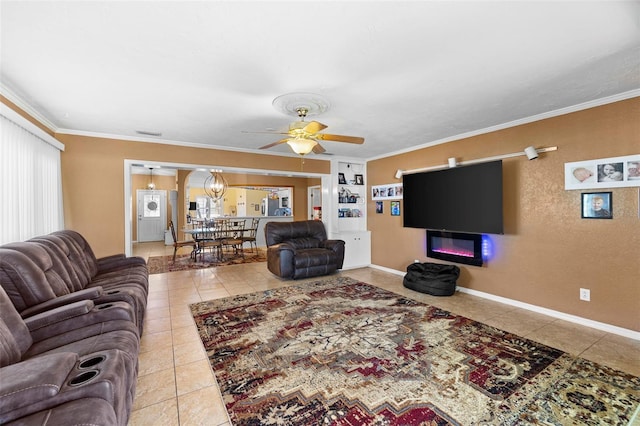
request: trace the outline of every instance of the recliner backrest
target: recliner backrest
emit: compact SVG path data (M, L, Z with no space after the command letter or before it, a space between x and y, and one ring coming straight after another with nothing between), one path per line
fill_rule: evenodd
M0 368L20 361L24 353L34 344L28 328L5 291L0 286Z
M72 292L79 291L85 288L89 282L84 274L80 277L76 269L70 259L70 255L68 246L60 237L52 235L45 235L30 239L28 241L39 245L45 249L49 254L54 262L54 267L65 282L67 286L68 292Z
M90 269L91 277L95 276L98 271L98 261L93 250L91 246L84 236L78 232L70 229L64 229L66 230L55 231L50 235L55 235L62 236L67 238L75 244L84 256L87 264Z
M66 231L57 231L50 234L51 235L57 236L66 244L69 251L69 259L74 267L78 275L83 282L90 282L97 273L97 266L88 260L91 256L87 254L84 247L73 237L73 233Z
M56 297L55 293L50 282L54 282L56 287L60 288L65 287L61 279L52 268L52 260L44 249L34 244L24 243L10 243L0 248L0 285L6 292L16 309L20 312L28 308ZM33 246L28 249L29 256L21 250L15 250L10 248L24 245Z
M274 221L265 223L265 235L267 247L269 246L292 240L314 240L318 241L318 246L324 241L328 239L324 225L321 221L310 220L306 221L284 222L278 222ZM316 244L309 241L301 244Z

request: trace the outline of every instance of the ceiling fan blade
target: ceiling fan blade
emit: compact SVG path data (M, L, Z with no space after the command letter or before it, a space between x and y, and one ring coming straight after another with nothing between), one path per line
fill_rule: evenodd
M270 144L261 147L258 149L267 149L280 144L285 143L290 139L286 138Z
M319 140L325 140L350 143L356 144L360 144L364 143L364 138L360 137L348 136L341 135L323 134L316 134L312 137Z
M327 151L319 144L316 144L312 150L315 154L321 154Z
M327 126L323 124L316 121L310 121L303 129L304 131L308 133L314 134L326 128L327 128Z

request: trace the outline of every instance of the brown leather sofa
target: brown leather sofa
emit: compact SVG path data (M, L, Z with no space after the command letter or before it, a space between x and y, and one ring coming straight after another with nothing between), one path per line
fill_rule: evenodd
M118 255L97 259L83 236L73 231L61 231L24 242L0 245L0 424L17 425L126 425L132 408L137 375L139 344L148 290L148 274L144 259Z
M344 259L344 252L345 242L341 240L329 240L323 223L319 221L309 220L307 221L283 222L267 222L265 226L265 233L267 248L267 264L269 271L282 278L296 279L331 274L342 268Z

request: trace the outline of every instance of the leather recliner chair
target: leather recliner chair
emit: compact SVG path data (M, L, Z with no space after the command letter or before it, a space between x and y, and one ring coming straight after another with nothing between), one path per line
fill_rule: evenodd
M307 221L285 222L268 222L265 226L265 233L267 248L267 264L269 271L282 278L296 279L330 274L343 267L345 243L343 240L329 240L323 223L319 221L309 220Z

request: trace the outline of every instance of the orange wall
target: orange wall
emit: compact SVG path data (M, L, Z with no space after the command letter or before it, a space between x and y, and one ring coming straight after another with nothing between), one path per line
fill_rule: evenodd
M61 155L65 227L83 233L98 257L123 252L125 247L124 234L125 225L124 210L124 159L145 160L151 162L209 165L268 170L301 171L301 158L254 154L160 144L133 142L114 139L62 134L56 134L56 138L66 146ZM294 179L294 206L306 206L306 193L307 179ZM305 159L304 171L311 173L330 173L330 161ZM178 188L183 188L188 172L180 171L178 178ZM179 191L178 206L184 206L184 191ZM184 227L183 214L179 213L179 227ZM251 183L257 178L249 176L241 179ZM306 208L299 209L302 218L306 217ZM272 181L281 182L287 178Z
M448 157L455 157L459 162L519 151L530 145L537 147L557 146L559 151L543 154L536 161L528 161L525 156L503 160L505 235L491 235L495 255L482 267L460 265L462 272L457 284L464 287L629 329L640 331L640 249L639 187L613 189L614 218L610 220L580 219L581 193L594 191L564 191L564 163L592 159L640 154L640 97L574 113L369 162L367 180L368 185L379 185L397 182L394 176L397 169L414 169L447 163ZM426 262L425 231L402 227L402 216L390 217L388 201L383 214L375 214L375 202L368 202L368 227L372 232L372 264L402 271L416 258ZM580 287L591 289L591 302L580 301L578 296Z
M393 177L397 169L411 169L445 164L450 156L462 161L519 151L528 146L558 146L558 151L545 154L533 162L521 157L504 160L505 235L493 235L494 256L483 267L461 266L460 286L633 330L640 331L640 261L639 188L613 188L614 219L610 220L589 220L580 218L580 191L564 191L564 162L640 154L640 97L558 117L369 162L367 166L367 185L380 185L398 181ZM300 171L300 160L296 158L258 155L58 134L57 138L67 146L62 155L63 188L65 208L65 226L83 232L99 256L124 251L124 177L123 162L125 158L164 162L242 167L263 169ZM370 201L367 207L368 227L372 233L372 264L402 271L416 258L425 261L425 231L402 227L402 216L390 217L388 201L383 214L375 214L375 203ZM329 173L329 162L307 159L303 168L310 172ZM591 289L591 302L578 301L579 287ZM296 190L294 205L306 204L306 191ZM178 188L183 188L188 171L178 171ZM184 191L179 191L179 205L184 205ZM309 179L309 185L317 184L317 179Z

